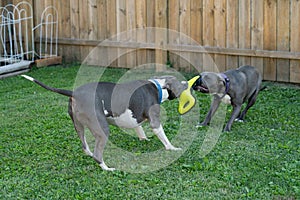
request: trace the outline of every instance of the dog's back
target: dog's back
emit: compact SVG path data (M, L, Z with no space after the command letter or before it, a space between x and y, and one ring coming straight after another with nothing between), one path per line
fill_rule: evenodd
M243 66L237 69L239 70L239 71L245 74L246 80L247 90L248 90L246 94L248 94L246 97L246 99L249 99L254 93L258 93L260 89L262 80L262 77L258 70L254 67L252 66Z
M262 80L261 74L259 72L255 67L251 66L243 66L237 69L242 72L246 75L247 79L248 86L249 85L255 85L259 83L260 84Z

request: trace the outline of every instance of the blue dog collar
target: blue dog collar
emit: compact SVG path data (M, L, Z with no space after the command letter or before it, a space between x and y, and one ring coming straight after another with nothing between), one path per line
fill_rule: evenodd
M158 81L154 79L149 80L154 83L158 90L158 101L160 105L162 102L162 97L163 95L162 88Z

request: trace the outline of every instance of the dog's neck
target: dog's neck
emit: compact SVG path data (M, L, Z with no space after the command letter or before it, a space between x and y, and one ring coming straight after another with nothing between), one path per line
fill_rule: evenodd
M226 74L222 73L220 73L220 78L221 76L224 80L224 82L225 90L223 94L217 94L217 96L221 99L222 99L227 95L228 97L228 93L230 85L230 80L227 76Z
M230 80L227 76L226 74L222 73L221 74L221 75L224 79L225 88L225 92L223 93L227 94L229 90L230 84Z
M165 101L168 100L169 94L167 90L168 89L164 89L165 84L165 80L161 79L150 79L149 81L153 83L157 87L158 91L158 100L159 104L160 104Z

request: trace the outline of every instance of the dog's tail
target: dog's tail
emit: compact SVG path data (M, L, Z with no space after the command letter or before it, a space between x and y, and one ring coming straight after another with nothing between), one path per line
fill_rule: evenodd
M39 81L29 76L25 75L20 75L23 77L30 81L31 81L50 91L60 94L70 97L74 96L73 95L73 91L61 89L57 89L57 88L50 87Z

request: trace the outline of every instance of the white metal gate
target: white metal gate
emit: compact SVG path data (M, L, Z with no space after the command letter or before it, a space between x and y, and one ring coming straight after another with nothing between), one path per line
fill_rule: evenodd
M9 4L4 7L0 7L0 78L1 78L18 74L28 71L31 63L33 63L35 58L42 59L57 56L58 46L57 48L58 28L58 16L56 8L52 6L47 7L42 14L39 24L35 28L33 24L33 12L32 5L24 0L16 5ZM39 43L38 52L35 51L35 31L40 39L37 42Z
M9 4L4 7L0 7L0 72L0 77L5 77L9 75L12 75L23 72L28 70L30 64L34 58L34 36L32 32L33 26L33 13L32 6L27 2L22 2L16 5Z

